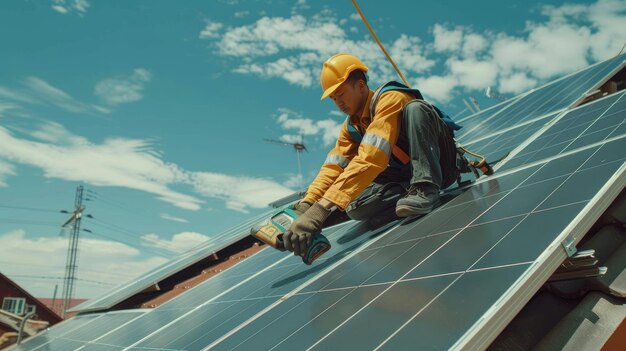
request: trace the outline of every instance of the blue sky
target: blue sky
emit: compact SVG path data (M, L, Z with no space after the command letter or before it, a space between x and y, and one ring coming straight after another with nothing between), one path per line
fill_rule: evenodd
M58 228L68 216L57 211L72 208L77 185L89 190L86 212L95 217L82 222L92 233L82 232L76 297L91 297L158 265L239 222L267 210L267 204L294 191L300 181L311 182L334 141L343 118L330 101L319 101L318 76L322 61L338 52L356 53L370 68L371 86L398 79L356 13L350 1L256 0L183 1L9 0L0 2L0 269L36 296L51 297L55 284L62 285L67 239ZM489 85L506 96L514 96L543 83L617 54L625 41L626 2L614 0L582 1L453 1L421 2L360 0L360 6L408 80L451 116L468 116L463 100L473 96L483 108L498 103L483 95ZM309 152L302 154L303 181L299 178L295 152L286 146L265 142L264 138L296 141L302 136Z

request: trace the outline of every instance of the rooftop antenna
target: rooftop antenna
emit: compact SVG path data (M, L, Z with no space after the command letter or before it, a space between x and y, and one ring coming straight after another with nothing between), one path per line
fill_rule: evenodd
M473 107L472 107L466 99L462 99L462 100L466 107L470 112L472 114L476 113L478 111L475 111Z
M477 101L474 97L470 96L469 95L469 99L472 104L474 107L477 113L481 111L481 109Z
M294 143L280 140L268 139L264 139L264 141L275 143L287 146L291 146L295 151L297 156L298 170L298 185L299 189L303 188L303 178L302 171L300 154L304 151L308 151L306 147L303 143L302 135L300 135L300 142Z
M490 86L489 86L486 88L485 95L490 98L499 100L504 101L508 99L504 96L499 94Z

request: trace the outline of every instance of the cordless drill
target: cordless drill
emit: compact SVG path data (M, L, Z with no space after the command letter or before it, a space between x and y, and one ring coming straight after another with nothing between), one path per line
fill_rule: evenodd
M283 240L284 234L298 216L298 214L291 208L286 208L271 216L270 218L256 225L251 228L251 235L271 246L281 251L286 251ZM302 256L302 260L305 264L309 265L332 247L327 238L320 233L313 233L313 238L311 243L308 247L307 252Z

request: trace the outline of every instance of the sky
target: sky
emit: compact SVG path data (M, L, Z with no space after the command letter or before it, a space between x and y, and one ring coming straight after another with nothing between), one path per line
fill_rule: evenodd
M8 0L0 2L0 271L37 297L52 297L56 284L60 295L65 267L69 230L60 229L74 206L76 188L83 185L85 214L80 235L76 297L92 298L161 264L249 218L269 210L268 204L311 182L335 141L344 118L329 100L320 101L319 71L324 60L339 52L353 53L367 65L371 88L398 77L367 30L350 1L274 0L161 1L153 0ZM626 41L626 1L610 0L586 1L441 1L421 2L360 0L359 6L412 86L456 119L470 114L463 101L473 97L483 109L499 102L484 95L488 86L507 98L617 54ZM303 142L309 151L301 154L302 176L293 147L266 141Z

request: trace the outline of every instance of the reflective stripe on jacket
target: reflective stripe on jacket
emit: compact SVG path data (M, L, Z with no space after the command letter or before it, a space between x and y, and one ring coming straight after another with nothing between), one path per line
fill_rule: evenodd
M362 116L357 120L351 117L351 123L364 135L360 145L352 140L348 131L346 121L343 125L335 147L330 151L323 166L315 179L311 184L304 199L305 201L314 202L324 198L334 203L339 207L343 209L363 191L379 174L387 168L392 148L397 142L400 130L403 107L414 98L410 93L395 91L386 92L381 95L375 109L375 115L371 118L369 108L370 102L374 92L370 91Z

